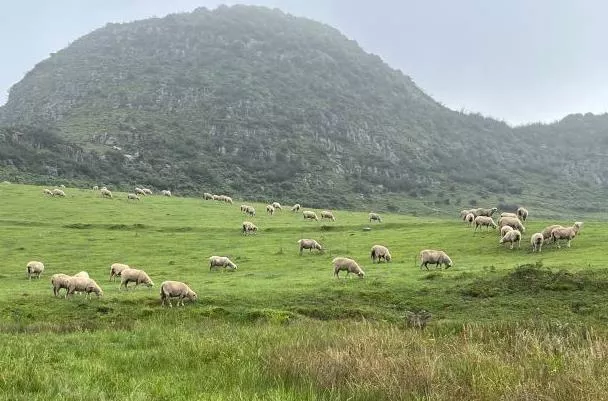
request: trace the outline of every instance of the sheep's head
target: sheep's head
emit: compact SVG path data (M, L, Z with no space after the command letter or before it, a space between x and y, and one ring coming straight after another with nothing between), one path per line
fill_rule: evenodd
M388 252L385 257L385 260L388 262L392 261L391 260L391 256Z
M360 269L358 273L357 274L359 278L364 278L365 274L365 272L364 271Z
M187 295L187 298L192 301L196 301L197 299L197 295L194 291L190 290Z

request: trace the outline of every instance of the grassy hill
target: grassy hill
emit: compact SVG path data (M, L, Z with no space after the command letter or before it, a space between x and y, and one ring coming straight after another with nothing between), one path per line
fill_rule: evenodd
M496 231L475 233L456 218L429 218L384 214L383 224L369 224L366 213L335 210L336 222L305 222L300 214L283 211L269 217L261 204L253 203L259 214L251 219L261 228L257 235L243 236L239 228L245 217L239 211L240 199L232 205L192 198L154 196L128 202L124 193L114 192L114 199L103 199L94 191L66 187L67 198L46 198L38 186L1 184L0 234L3 265L0 269L0 346L5 362L0 368L0 398L13 400L148 399L385 400L517 399L550 397L557 400L601 399L606 390L606 289L608 285L607 257L602 250L607 237L604 223L588 221L570 249L546 246L541 254L532 254L527 243L531 234L554 222L567 224L571 221L539 220L532 208L521 250L499 247ZM72 273L86 269L104 290L103 298L87 300L77 294L73 299L53 298L49 280L52 273ZM155 282L155 287L119 291L117 282L109 282L109 265L117 261L145 269ZM161 308L158 293L160 282L169 279L188 282L199 295L199 301L179 308ZM420 270L414 258L421 248L445 248L456 264L448 270ZM330 260L336 256L351 256L362 263L367 278L334 279ZM403 315L425 309L434 315L425 331L406 326ZM369 249L377 242L390 247L394 259L390 264L370 264ZM210 271L207 260L210 255L227 255L239 265L237 271ZM296 240L315 237L325 248L324 254L298 254ZM47 267L41 279L26 280L25 265L30 260L42 260Z

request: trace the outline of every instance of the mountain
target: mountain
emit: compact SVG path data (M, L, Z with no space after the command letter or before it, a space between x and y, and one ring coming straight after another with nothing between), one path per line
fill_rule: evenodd
M368 53L331 26L262 7L242 6L221 6L214 10L199 8L192 12L121 24L109 24L81 38L36 65L21 81L11 88L7 104L0 109L0 144L1 174L23 174L36 181L63 179L131 188L138 184L172 189L180 193L222 192L250 199L296 201L319 207L363 207L372 199L411 199L445 210L478 203L543 202L543 197L553 195L555 209L578 207L590 211L601 211L598 195L604 193L607 181L602 156L584 158L586 148L594 149L594 139L582 141L571 133L584 123L578 118L568 118L555 126L528 126L514 129L494 119L451 111L428 96L407 76ZM603 138L606 116L581 116L597 130L592 138ZM586 198L579 202L574 194ZM397 210L403 207L387 204Z

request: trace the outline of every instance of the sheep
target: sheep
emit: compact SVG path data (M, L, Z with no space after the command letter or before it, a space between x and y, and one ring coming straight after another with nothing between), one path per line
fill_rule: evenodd
M212 200L217 200L215 201L220 200L222 200L219 198L221 197L215 194L212 194Z
M169 190L162 190L161 193L163 196L171 197L172 195L171 191Z
M145 195L151 195L154 193L148 188L141 188Z
M60 188L65 189L66 187L63 183L62 185L61 183Z
M567 240L567 247L570 248L571 244L571 240L576 236L582 227L583 222L575 222L574 226L568 227L560 227L554 228L551 232L551 236L552 242L556 243L558 248L562 248L559 243L559 240Z
M282 208L280 204L280 203L275 201L275 202L272 203L272 205L275 209L276 210L282 210Z
M109 189L105 186L104 186L100 189Z
M522 207L519 207L516 212L518 217L523 221L527 221L526 220L528 216L528 210Z
M129 200L140 200L140 198L137 194L133 193L128 193L127 198Z
M233 199L231 197L227 196L226 197L224 194L223 199L226 203L233 204Z
M203 199L206 200L213 200L213 195L210 193L205 192L203 195Z
M543 234L539 232L536 233L535 233L531 236L531 240L532 252L538 251L540 253L542 249L542 246L544 241Z
M356 274L360 278L364 278L365 273L359 265L353 260L348 258L342 257L337 257L332 260L332 262L334 269L334 274L336 278L339 278L339 271L346 271L346 277L351 273Z
M500 237L502 238L508 231L512 231L514 229L510 226L503 226L500 231Z
M43 263L39 261L31 261L27 263L26 268L26 272L28 277L31 281L32 276L37 277L39 280L41 275L45 268Z
M241 204L240 207L240 211L242 212L246 212L246 210L247 210L249 206L245 204Z
M521 233L525 232L525 228L521 222L518 218L510 217L501 217L498 222L498 226L502 229L502 227L506 225L510 226L516 230L520 231Z
M51 278L51 283L53 287L53 293L56 298L59 294L60 289L65 289L66 291L65 297L66 295L67 297L67 293L69 286L69 281L71 277L71 276L65 274L59 273L58 274L54 274Z
M131 268L126 264L118 263L114 263L111 265L110 272L110 281L115 280L116 277L121 276L122 271L126 269Z
M493 217L489 217L480 215L480 216L475 217L474 223L475 227L474 231L476 232L479 226L480 227L486 226L488 231L490 227L494 228L498 227L492 218Z
M301 206L299 203L294 204L291 208L291 211L294 212L298 212L300 210Z
M447 269L454 265L450 257L442 250L437 250L425 249L420 251L419 256L420 262L420 269L424 266L429 271L428 264L434 264L438 267L444 265L446 265L445 269Z
M466 217L467 215L472 213L473 209L465 209L460 211L460 217L462 220L466 220Z
M380 259L384 259L387 263L391 261L391 255L387 247L380 245L374 245L371 249L371 255L372 263L376 262L376 259L380 263Z
M275 211L275 209L272 205L268 204L267 206L266 204L266 210L267 214L273 215Z
M506 217L519 218L519 217L516 213L504 212L502 214L501 212L501 217Z
M53 196L56 196L65 197L66 195L64 191L60 189L56 188L52 190Z
M182 282L174 281L169 281L162 282L160 288L161 306L164 306L166 299L168 302L170 307L172 307L171 298L178 298L177 306L181 305L184 306L184 299L187 298L192 301L195 301L197 298L197 294L191 290L189 286Z
M103 189L100 191L101 197L105 197L112 198L112 192L107 189Z
M75 292L84 292L90 299L90 294L93 292L99 297L103 296L103 291L96 282L92 279L85 277L70 277L68 284L68 290L66 294L66 298L71 295L72 297Z
M491 208L481 208L473 209L471 212L477 216L483 216L490 217L494 214L493 213L497 211L497 208L495 207Z
M318 221L318 219L317 214L313 211L302 211L304 220L313 220Z
M52 191L48 189L43 189L43 193L46 195L54 196L52 195L54 195Z
M514 243L517 242L518 246L518 248L520 248L521 236L522 236L520 231L516 229L514 229L509 231L499 240L499 244L508 243L510 243L510 249L513 249Z
M97 185L93 186L92 190L93 189L95 191L99 190L99 188Z
M80 277L89 278L89 276L88 272L84 271L82 271L76 274L72 276L74 277Z
M148 287L154 286L153 282L146 272L142 270L131 268L130 267L121 271L121 283L119 289L123 286L126 290L129 282L136 282L135 288L140 284L144 284Z
M233 269L233 270L237 270L237 265L231 261L228 257L220 256L212 256L209 258L209 262L210 266L209 268L211 271L213 267L222 267L226 268L229 267Z
M142 188L136 187L135 188L135 194L140 195L146 195L146 193Z
M465 217L465 219L464 220L469 224L467 225L472 226L473 223L475 219L475 215L472 213L468 213Z
M242 223L242 230L243 234L256 233L258 228L253 223L246 221Z
M368 216L370 223L373 219L374 220L380 223L382 220L380 216L376 213L372 212L370 212Z
M251 206L247 206L245 213L250 216L255 216L256 214L255 208Z
M328 219L332 221L335 221L335 217L332 212L327 210L323 210L322 212L321 210L321 219Z
M301 239L297 241L297 242L299 246L299 251L300 255L302 255L303 249L309 249L310 253L314 249L316 249L320 251L323 251L322 247L316 240L312 239Z
M543 240L545 241L551 238L551 233L553 229L562 227L564 226L558 225L552 225L548 226L541 232L543 236Z

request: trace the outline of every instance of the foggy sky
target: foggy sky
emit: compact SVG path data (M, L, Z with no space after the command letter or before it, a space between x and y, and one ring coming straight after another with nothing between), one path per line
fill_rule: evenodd
M515 0L505 1L475 0L374 0L268 0L246 1L179 0L31 0L6 1L0 6L0 105L5 102L11 85L19 81L37 63L76 39L110 22L124 22L176 12L190 11L199 6L214 8L219 4L245 3L276 7L295 15L307 17L332 25L357 42L367 51L378 55L394 68L400 69L436 100L453 109L477 112L516 124L538 121L553 121L572 113L608 113L608 46L604 43L608 35L608 25L603 20L608 13L608 3L601 0Z

